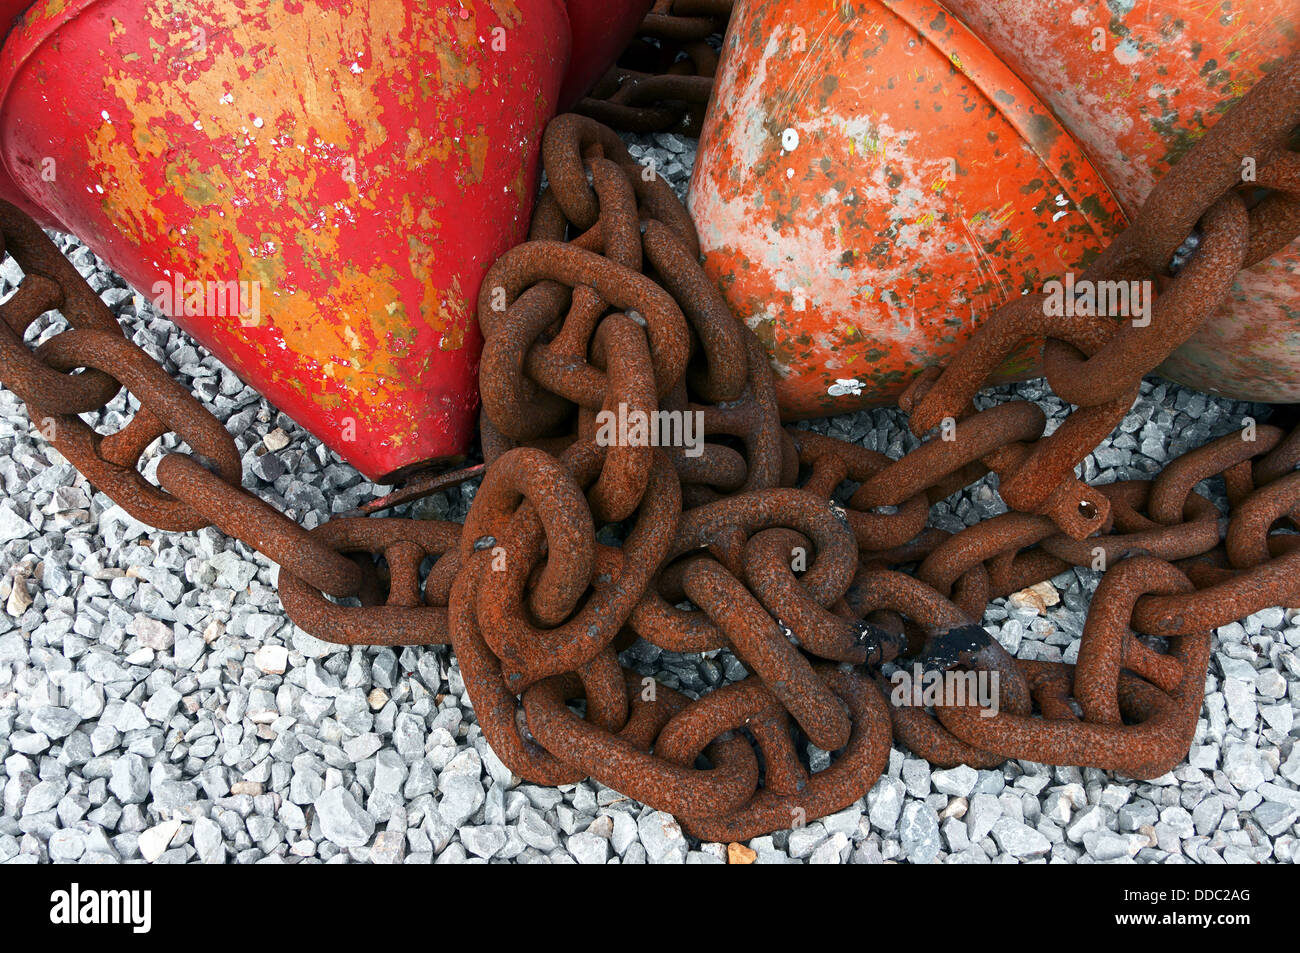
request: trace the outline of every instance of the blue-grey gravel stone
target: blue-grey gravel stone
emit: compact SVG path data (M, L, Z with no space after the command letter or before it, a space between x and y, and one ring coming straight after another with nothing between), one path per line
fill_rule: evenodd
M918 801L908 801L902 812L900 830L902 848L908 860L913 863L926 864L935 862L942 847L937 816L931 808Z
M375 830L375 820L360 807L352 793L343 787L334 787L325 792L314 802L323 835L339 847L361 847L368 843Z

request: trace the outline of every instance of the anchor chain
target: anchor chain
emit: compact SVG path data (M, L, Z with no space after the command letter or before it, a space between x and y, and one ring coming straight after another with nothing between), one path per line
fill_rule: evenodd
M699 242L689 215L664 181L635 161L615 132L588 115L560 115L547 127L542 152L548 185L538 199L529 239L494 262L479 292L483 466L420 481L364 509L369 512L482 475L465 524L347 516L307 530L243 489L236 445L218 421L135 345L41 230L16 208L0 203L0 236L25 276L0 310L0 378L24 400L33 423L97 487L139 520L178 533L214 525L280 564L280 593L291 620L321 638L347 644L451 644L486 741L516 775L542 785L594 779L677 817L698 838L738 841L845 808L875 785L895 739L936 764L993 767L1010 758L1095 766L1146 779L1167 772L1187 754L1199 713L1213 627L1300 597L1300 435L1263 424L1221 437L1173 461L1155 479L1088 487L1073 470L1131 407L1139 381L1213 312L1239 270L1300 233L1295 154L1284 145L1300 118L1300 57L1292 57L1220 120L1087 272L1095 281L1165 276L1149 328L1101 317L1044 319L1041 296L1021 297L995 313L946 367L919 374L902 401L920 445L897 459L806 429L782 427L769 362L754 334L730 313L699 263ZM1015 659L980 625L988 603L1077 566L1103 571L1073 664ZM1032 336L1044 337L1048 384L1079 408L1049 436L1043 411L1026 400L976 405L975 395L1004 357ZM746 674L694 699L619 659L638 638L667 653L733 652ZM953 534L928 525L932 506L992 472L1009 511ZM937 677L997 677L994 697L917 700L895 691L894 675L911 667ZM646 19L661 42L698 43L728 4L681 0ZM140 402L136 415L117 433L99 434L79 416L100 409L124 387ZM1248 206L1223 156L1258 155L1268 196ZM34 320L54 309L71 325L32 351L23 340ZM139 467L146 449L170 433L191 449L164 452L150 481ZM1229 511L1195 490L1207 478L1223 480ZM1174 254L1194 231L1200 244L1173 274Z

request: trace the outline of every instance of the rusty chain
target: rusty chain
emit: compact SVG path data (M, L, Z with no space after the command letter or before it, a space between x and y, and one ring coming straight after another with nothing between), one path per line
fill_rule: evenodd
M1175 251L1194 230L1201 241L1187 262L1167 279L1148 328L1103 318L1045 319L1034 295L999 310L945 369L920 374L903 401L921 445L897 460L813 431L782 427L765 353L702 272L693 222L664 181L640 168L613 131L586 115L557 116L542 143L548 186L539 198L529 239L494 263L480 290L483 467L418 481L365 509L371 512L482 474L466 523L343 517L307 531L242 488L239 455L222 425L134 344L44 233L15 207L0 204L0 236L25 275L0 312L0 376L25 402L32 421L89 480L139 520L175 532L215 526L280 564L280 595L292 621L323 639L350 644L452 644L484 737L516 775L546 785L593 778L679 818L696 837L737 841L841 809L867 793L883 770L894 737L935 764L992 767L1011 757L1156 777L1182 761L1197 726L1212 628L1300 595L1300 435L1266 425L1222 437L1170 463L1156 479L1087 487L1073 470L1130 408L1140 379L1214 310L1238 270L1300 233L1297 157L1283 145L1300 118L1300 57L1291 58L1217 123L1087 273L1095 279L1166 274ZM987 604L1075 567L1104 569L1073 664L1017 660L980 626ZM1079 408L1049 437L1038 406L1018 400L977 409L973 397L1003 357L1033 335L1044 336L1048 384ZM666 652L732 651L750 674L694 700L621 663L618 654L638 637ZM952 534L927 526L931 507L992 471L1010 511ZM996 675L996 698L915 702L892 691L892 676L912 664L928 673ZM661 39L688 42L728 4L681 0L646 19ZM78 415L100 409L125 386L141 407L122 430L101 436ZM1260 179L1274 190L1248 208L1228 168L1244 154L1262 156ZM33 321L54 309L71 325L32 351L23 340ZM669 421L677 439L634 439L610 421ZM147 448L171 432L190 448L162 454L152 483L139 468ZM1194 488L1221 477L1231 509L1226 515ZM1168 637L1165 652L1141 636Z
M697 137L702 127L705 108L711 95L719 57L708 38L725 33L735 0L656 0L626 51L574 111L620 130L639 133L670 131Z

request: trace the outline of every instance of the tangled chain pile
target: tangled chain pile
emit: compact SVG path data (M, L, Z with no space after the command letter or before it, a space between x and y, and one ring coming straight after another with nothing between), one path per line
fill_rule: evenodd
M1041 296L1020 297L995 314L944 371L920 374L902 401L922 446L898 460L826 436L781 427L767 357L703 273L691 218L666 183L634 161L615 132L579 114L555 118L542 145L549 186L539 199L529 241L499 258L481 285L484 480L465 524L385 518L334 520L308 532L240 488L239 455L218 422L123 335L115 320L39 229L12 206L0 206L4 246L26 273L17 293L0 308L0 375L63 454L135 518L178 532L214 524L279 563L283 605L296 624L328 641L376 644L452 643L483 733L500 759L522 778L553 785L591 777L679 818L694 836L735 842L835 811L864 796L884 769L893 737L937 765L993 766L1008 758L1102 767L1140 778L1162 775L1186 755L1200 708L1212 627L1300 596L1300 536L1273 528L1300 508L1300 435L1253 424L1178 459L1155 480L1087 487L1073 469L1131 406L1139 380L1216 309L1237 272L1300 234L1300 158L1286 144L1300 117L1300 56L1265 79L1203 138L1084 278L1166 276L1149 328L1102 318L1044 319ZM1074 665L1014 660L978 625L988 601L1057 574L1072 564L1105 568ZM694 700L622 667L617 654L637 636L674 653L730 647L752 674ZM1042 410L1023 400L976 412L971 398L1008 352L1043 334L1048 383L1080 408L1047 438ZM932 711L889 698L885 666L896 661L997 674L997 708L943 698ZM931 505L993 470L1011 511L953 535L926 526ZM109 401L125 385L142 407L122 431L100 436L77 416ZM698 419L703 441L610 438L610 421L673 420L680 439ZM137 469L144 449L171 430L193 451L164 455L153 486ZM60 309L73 327L28 351L24 332L47 310ZM1227 519L1194 486L1222 473L1232 507ZM1256 156L1264 198L1239 192L1241 156ZM1169 265L1199 223L1199 245L1175 276ZM828 768L809 772L809 746L834 754ZM846 508L833 501L846 480L858 484ZM1169 649L1137 634L1170 638Z
M621 130L639 133L670 131L698 137L720 57L709 39L723 34L732 11L733 0L656 0L630 45L595 87L576 107L577 112Z

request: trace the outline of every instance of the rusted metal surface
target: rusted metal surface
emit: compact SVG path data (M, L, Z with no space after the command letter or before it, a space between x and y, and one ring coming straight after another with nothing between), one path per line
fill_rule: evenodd
M1300 596L1300 539L1286 527L1300 510L1300 432L1254 424L1185 454L1152 480L1088 487L1069 472L1126 410L1141 374L1160 358L1111 324L1080 320L1042 327L1020 299L989 322L946 370L921 373L906 395L921 445L897 459L796 427L782 429L773 374L758 338L732 313L699 266L693 222L661 179L646 179L613 132L588 118L564 115L550 125L542 148L548 180L528 240L498 258L478 299L484 347L481 468L423 478L364 509L369 513L482 474L466 524L344 517L307 532L242 489L235 445L209 413L130 344L21 211L0 204L0 234L27 274L0 313L11 333L0 346L0 379L15 381L33 419L54 421L53 443L123 507L156 525L182 530L214 525L280 563L281 597L293 621L324 639L351 644L451 643L484 737L510 770L536 784L569 784L589 776L680 818L690 834L739 841L844 808L875 785L895 740L937 765L996 766L1009 757L1097 767L1155 778L1185 757L1200 709L1212 627ZM1104 571L1073 666L1016 660L979 624L988 602L1076 566ZM1107 367L1123 378L1069 390L1083 405L1048 438L1040 408L1018 401L976 409L975 390L1021 336L1042 333L1061 345L1052 379ZM669 653L731 649L750 674L693 700L620 663L619 652L638 636ZM1206 241L1173 284L1213 271L1215 289L1250 257L1255 235L1230 191L1204 206L1232 234L1231 251ZM927 525L931 506L992 470L1011 511L952 534ZM633 413L699 420L698 440L642 441L605 429L611 415ZM897 690L899 674L985 678L989 696L922 699ZM100 406L124 386L141 408L119 433L98 435L76 415ZM29 351L21 333L45 307L61 308L72 327ZM1099 256L1098 274L1127 275L1141 256L1129 231ZM154 485L138 469L147 446L173 431L192 451L162 455ZM1176 337L1197 310L1185 295L1159 315ZM1231 508L1223 514L1195 486L1221 476ZM1146 636L1168 636L1169 651L1156 650Z
M1184 758L1192 740L1200 711L1210 647L1209 631L1199 630L1181 635L1169 656L1159 656L1136 640L1130 628L1132 609L1140 596L1150 593L1188 593L1193 584L1172 565L1150 557L1134 557L1111 568L1100 583L1082 640L1078 665L1015 662L1033 688L1041 714L1037 716L1005 710L992 714L972 706L939 708L937 714L943 726L967 744L990 745L1006 756L1062 764L1097 766L1136 778L1155 778L1169 771ZM1084 715L1075 715L1065 700L1071 695L1077 699ZM1139 675L1138 670L1154 676L1166 686L1164 690Z
M282 565L277 586L286 612L294 624L328 641L349 644L391 644L450 643L447 614L448 593L438 591L440 580L445 587L460 562L461 525L449 522L347 518L331 520L309 532L313 543L343 554L361 553L383 555L387 570L387 585L369 561L351 564L362 568L362 583L348 587L362 597L360 607L342 606L324 597L321 586L293 572L289 564ZM428 556L439 558L422 589L419 574L422 561Z

